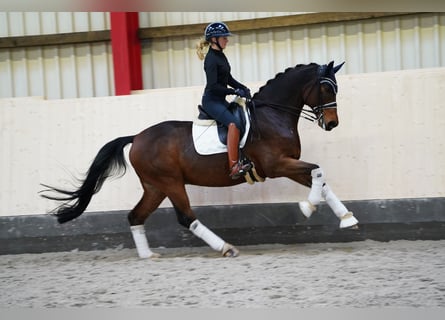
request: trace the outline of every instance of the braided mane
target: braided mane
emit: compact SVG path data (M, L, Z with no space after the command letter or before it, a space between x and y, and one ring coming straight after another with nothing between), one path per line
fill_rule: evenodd
M264 88L268 86L273 82L280 79L282 77L289 72L294 70L298 68L317 66L319 65L313 62L309 64L298 64L294 67L289 67L287 68L283 71L276 74L274 78L269 79L264 85L259 88L258 92L255 93L253 97L261 92Z

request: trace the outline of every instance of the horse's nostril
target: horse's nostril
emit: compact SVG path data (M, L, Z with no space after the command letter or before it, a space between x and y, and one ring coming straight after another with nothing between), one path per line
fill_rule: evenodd
M326 127L326 130L330 131L331 130L337 126L338 124L339 123L335 121L332 121L328 122L328 123Z

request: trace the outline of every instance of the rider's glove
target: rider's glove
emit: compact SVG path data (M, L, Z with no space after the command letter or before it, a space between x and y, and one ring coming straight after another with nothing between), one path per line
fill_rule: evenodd
M246 88L247 89L238 88L234 90L235 94L243 98L251 99L249 98L251 98L250 94L250 90Z
M245 96L249 101L251 98L251 94L250 89L246 88L244 89L246 96Z

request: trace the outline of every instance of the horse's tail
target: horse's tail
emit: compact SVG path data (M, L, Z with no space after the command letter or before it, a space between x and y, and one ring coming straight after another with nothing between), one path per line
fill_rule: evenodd
M64 201L64 203L55 209L52 213L56 216L59 223L64 223L76 218L84 212L90 202L93 195L99 192L105 180L110 177L116 175L123 176L126 171L126 162L124 156L123 150L126 145L133 142L134 136L127 136L118 138L104 145L100 150L93 161L81 185L76 191L69 191L41 184L49 189L40 192L54 192L60 194L55 196L41 194L42 197L53 200L60 201Z

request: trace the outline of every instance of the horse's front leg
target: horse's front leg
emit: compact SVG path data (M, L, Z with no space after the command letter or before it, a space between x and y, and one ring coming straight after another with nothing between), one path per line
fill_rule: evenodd
M352 212L348 210L335 194L326 182L324 173L322 169L319 167L311 171L311 179L312 183L310 192L307 201L301 201L299 204L300 210L308 219L316 209L315 206L319 204L322 197L340 220L340 228L349 228L358 224L358 220L354 217Z
M280 166L283 175L295 181L311 188L307 201L303 201L299 202L300 210L308 219L316 209L316 206L324 199L329 206L340 220L340 228L347 228L352 227L358 224L358 220L354 217L352 212L349 211L333 192L325 180L325 175L322 169L318 165L307 163L303 161L290 158L286 158Z

